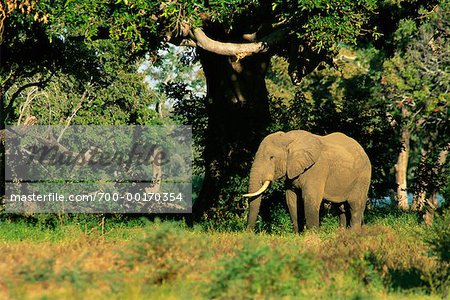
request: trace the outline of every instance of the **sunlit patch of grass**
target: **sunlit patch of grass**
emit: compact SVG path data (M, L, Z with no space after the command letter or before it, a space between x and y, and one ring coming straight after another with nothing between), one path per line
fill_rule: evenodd
M17 223L6 222L2 222L0 225L0 241L17 242L26 240L35 241L41 241L46 242L59 241L66 238L70 238L74 236L78 236L81 232L76 226L66 226L63 228L59 227L55 229L48 228L44 228L39 226L35 226L21 222Z

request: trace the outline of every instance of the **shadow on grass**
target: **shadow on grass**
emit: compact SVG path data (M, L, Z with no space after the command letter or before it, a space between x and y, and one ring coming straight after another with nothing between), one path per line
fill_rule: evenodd
M419 288L423 288L427 283L421 279L421 271L414 268L409 269L400 270L389 270L390 286L395 290L415 289Z

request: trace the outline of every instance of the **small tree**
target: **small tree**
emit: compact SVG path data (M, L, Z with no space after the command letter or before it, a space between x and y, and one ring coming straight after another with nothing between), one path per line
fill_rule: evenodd
M404 147L399 153L396 168L396 173L398 188L397 197L399 208L408 209L407 184L408 157L410 153L410 143L414 143L419 150L421 157L419 166L416 175L415 208L422 207L426 197L434 198L441 184L436 185L444 164L449 142L449 106L448 87L450 83L450 46L448 24L449 8L448 1L443 1L430 13L423 16L427 20L418 28L413 21L409 20L402 22L397 33L396 40L400 47L391 59L385 62L382 83L385 88L385 97L391 101L390 110L401 134L399 138ZM425 170L430 161L432 161L431 173ZM424 176L427 172L432 176ZM436 205L435 200L431 201Z

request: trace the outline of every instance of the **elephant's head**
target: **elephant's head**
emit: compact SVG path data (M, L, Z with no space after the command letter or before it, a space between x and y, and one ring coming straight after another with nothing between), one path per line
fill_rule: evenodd
M261 194L267 189L271 182L286 176L291 180L299 176L314 164L320 155L322 145L319 139L315 136L305 131L293 131L288 133L278 132L268 135L261 143L255 156L250 175L249 189L249 193L243 196L250 198L250 208L248 220L248 229L253 229L258 214L261 201Z

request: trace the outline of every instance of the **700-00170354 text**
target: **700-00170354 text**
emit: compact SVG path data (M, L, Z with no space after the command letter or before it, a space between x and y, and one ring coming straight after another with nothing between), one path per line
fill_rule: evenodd
M96 201L101 202L103 201L108 202L112 201L116 202L120 200L122 201L137 202L179 202L183 201L184 197L183 193L172 193L168 192L152 193L136 193L98 192L86 194L78 194L76 195L72 194L67 196L59 193L37 194L14 194L10 195L9 202L62 202L66 201L71 202L94 202Z

